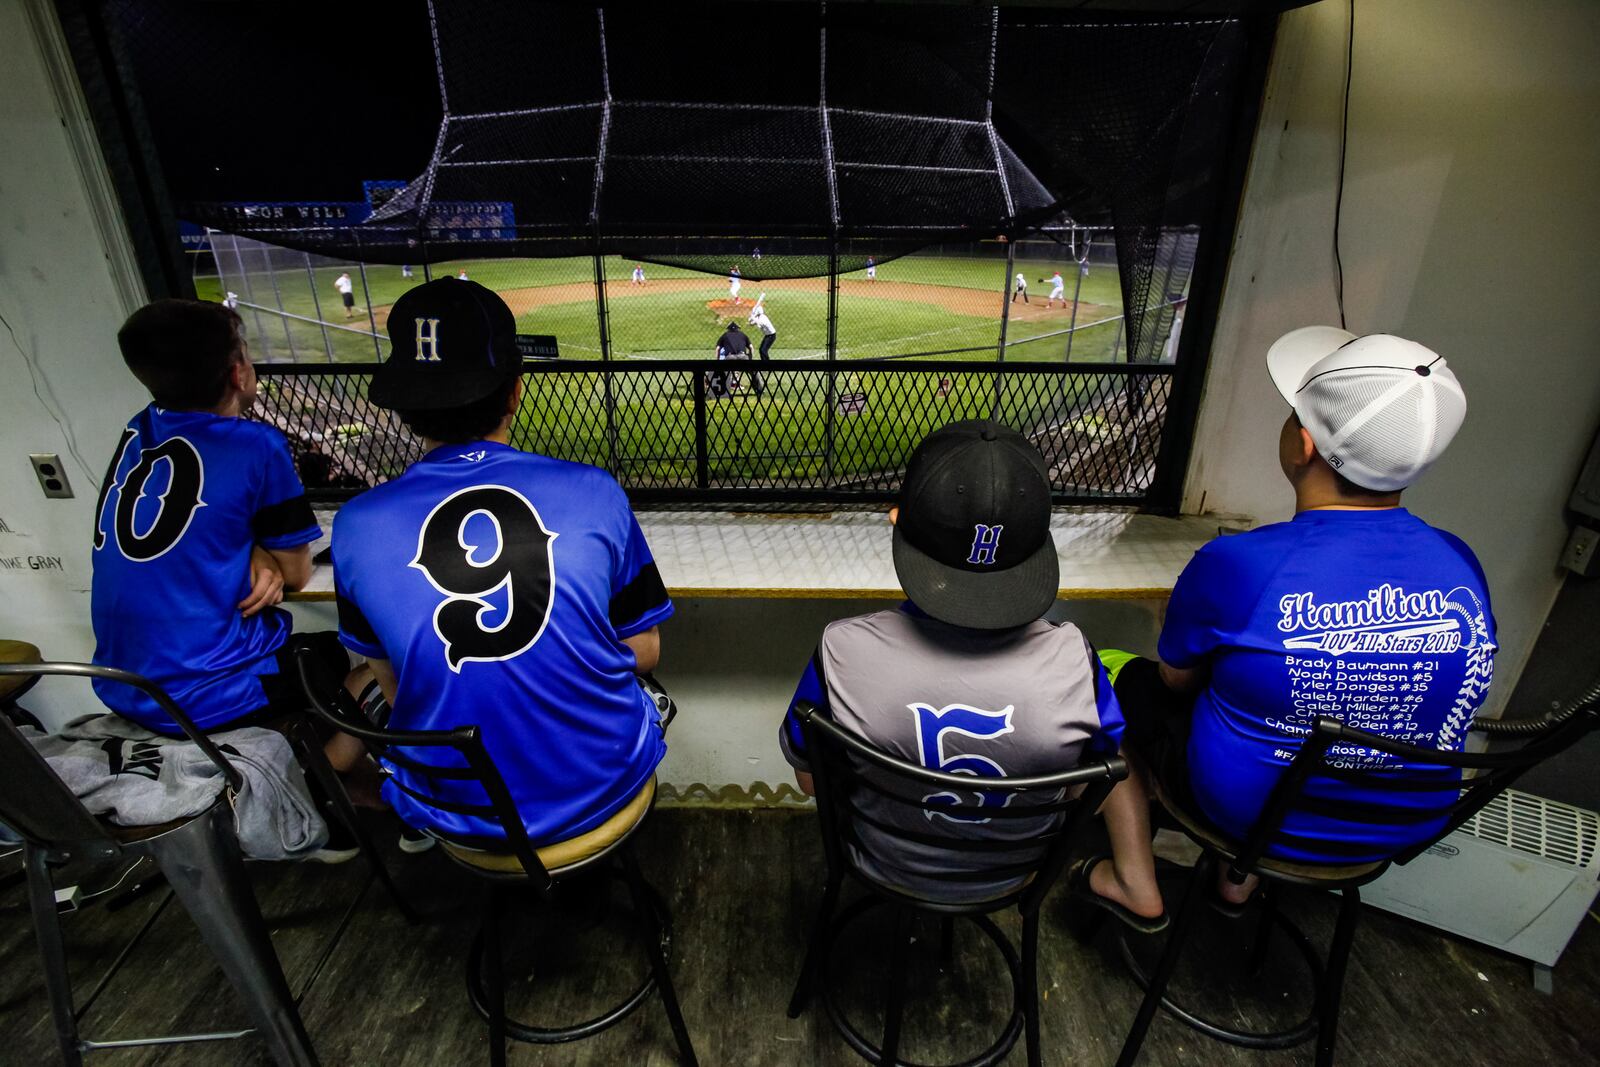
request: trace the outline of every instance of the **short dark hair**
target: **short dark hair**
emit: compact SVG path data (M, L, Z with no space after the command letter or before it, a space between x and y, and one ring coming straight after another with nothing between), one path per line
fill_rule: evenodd
M116 335L126 365L161 407L176 410L205 410L215 407L223 398L232 366L244 357L242 321L236 312L218 303L181 299L159 299L132 313Z
M466 443L489 436L497 429L505 416L510 397L519 379L519 375L511 375L490 394L478 400L451 408L417 411L397 411L398 418L416 435L445 443Z
M1338 471L1334 470L1334 475L1338 489L1343 496L1361 498L1385 498L1393 495L1400 490L1377 490L1368 488L1355 483Z

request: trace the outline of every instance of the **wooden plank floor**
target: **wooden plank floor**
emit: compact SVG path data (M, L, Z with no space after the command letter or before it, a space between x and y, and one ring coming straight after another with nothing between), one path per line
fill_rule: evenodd
M662 810L643 834L641 861L674 910L676 984L702 1063L708 1065L859 1064L816 1006L798 1021L784 1016L786 1001L819 889L820 849L812 816L805 813ZM352 922L334 942L341 913L368 882L361 866L254 865L253 877L292 988L301 989L330 943L332 954L303 1001L303 1017L325 1065L454 1065L486 1062L486 1029L467 1002L462 975L482 891L436 852L416 857L394 853L393 869L431 921L409 927L377 886L368 887ZM1369 910L1364 914L1346 987L1339 1062L1352 1065L1600 1063L1600 924L1587 922L1557 970L1554 997L1534 992L1524 963ZM85 994L133 932L159 909L146 940L87 1015L84 1032L101 1038L244 1026L244 1014L177 903L163 908L159 891L114 912L98 905L67 917L74 980ZM1113 1060L1139 999L1107 930L1085 947L1071 936L1063 892L1046 905L1041 945L1046 1063L1105 1064ZM534 1022L569 1022L621 993L644 964L596 904L606 895L590 886L569 909L539 925L540 957L523 946L508 949L512 1012ZM928 937L919 940L903 1056L924 1063L968 1057L986 1043L1007 1012L1010 993L1001 964L975 931L962 929L952 974L939 976ZM23 891L14 888L0 898L0 1065L57 1062ZM654 998L634 1016L591 1041L551 1048L512 1045L512 1064L669 1065L675 1062L670 1032ZM1258 1026L1305 1007L1304 989L1287 940L1281 939L1253 990L1223 993L1200 966L1179 975L1180 986L1210 1006L1239 1008ZM1140 1063L1152 1065L1271 1065L1311 1063L1310 1050L1259 1054L1212 1043L1159 1016ZM870 916L852 931L832 979L852 1018L871 1034L880 1025L873 1011L883 930ZM91 1065L267 1064L258 1040L95 1053ZM1189 958L1213 966L1248 936L1248 927L1209 914ZM1315 938L1327 937L1333 908L1329 898L1305 897L1285 905Z

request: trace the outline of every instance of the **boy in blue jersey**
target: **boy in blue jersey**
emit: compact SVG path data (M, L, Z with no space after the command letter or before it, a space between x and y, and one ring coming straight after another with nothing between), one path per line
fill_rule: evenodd
M402 730L443 730L476 723L536 846L564 840L594 829L649 789L665 746L655 704L636 680L659 660L659 624L674 610L626 497L611 475L596 468L520 451L507 444L522 387L514 315L495 293L473 282L444 277L405 292L388 317L392 354L375 375L369 396L373 403L391 409L423 440L425 454L400 476L363 494L342 508L334 524L333 554L342 641L368 660L393 710L388 725ZM482 837L499 831L492 821L445 813L388 786L384 795L409 825L451 836ZM393 777L416 788L405 768L394 766Z
M1332 327L1307 327L1282 337L1267 354L1273 382L1293 409L1280 432L1279 462L1296 495L1293 520L1214 540L1196 553L1172 592L1155 662L1121 655L1115 684L1128 718L1128 746L1143 768L1235 840L1247 837L1268 795L1319 714L1417 745L1460 751L1473 715L1487 694L1496 644L1486 579L1472 551L1457 537L1428 525L1400 506L1400 495L1443 453L1465 418L1465 395L1443 358L1421 345L1389 335L1356 336ZM1087 867L1087 888L1096 902L1148 918L1163 909L1149 848L1147 784L1136 773L1106 803L1114 860ZM1373 826L1355 839L1347 822L1296 812L1285 824L1276 856L1313 862L1350 863L1382 858L1437 833L1444 821ZM1308 793L1324 801L1372 801L1442 809L1456 792L1373 793L1352 782L1313 777ZM1243 905L1255 887L1253 878L1240 887L1219 879L1218 891L1227 907ZM1351 757L1374 767L1395 767L1393 760L1372 753Z
M310 545L321 533L294 468L287 441L277 429L243 418L255 400L258 385L237 312L218 303L160 299L135 312L117 334L126 365L154 400L128 423L113 454L96 508L91 609L97 644L93 662L145 675L163 688L203 731L213 731L268 724L305 706L289 656L291 618L277 607L285 590L299 589L310 575ZM110 709L158 733L176 737L181 731L150 697L128 686L95 681L95 692ZM350 661L331 633L297 636L345 678ZM350 772L361 758L361 747L343 736L329 740L328 753L337 770Z
M237 313L217 303L161 299L133 313L117 335L129 371L150 391L154 401L128 423L115 449L96 507L93 558L92 618L97 641L95 663L140 673L160 684L203 730L229 728L285 699L278 655L290 634L291 617L275 607L285 590L299 589L310 575L309 545L321 534L292 463L287 442L279 430L242 418L256 399L257 382ZM110 708L158 733L177 735L179 731L151 699L129 687L95 682L98 695Z

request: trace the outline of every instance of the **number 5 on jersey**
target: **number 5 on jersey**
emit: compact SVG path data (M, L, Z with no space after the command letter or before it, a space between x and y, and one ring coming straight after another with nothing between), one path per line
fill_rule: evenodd
M953 734L983 740L991 740L1012 733L1014 706L1009 705L999 711L990 711L962 704L952 704L938 708L922 702L908 705L915 718L920 760L924 767L948 773L998 778L1005 776L1004 768L990 757L974 754L945 754L946 737ZM977 790L980 806L1005 806L1011 795ZM961 798L952 790L924 796L924 802L959 804ZM936 815L953 821L988 822L985 818L959 813L947 814L930 811L925 813L930 820Z
M449 668L457 674L467 661L493 662L511 659L530 649L543 633L551 611L555 582L553 546L557 534L547 530L534 506L515 489L490 484L460 490L445 498L431 510L420 529L416 557L411 562L444 597L433 615L434 631L442 642Z

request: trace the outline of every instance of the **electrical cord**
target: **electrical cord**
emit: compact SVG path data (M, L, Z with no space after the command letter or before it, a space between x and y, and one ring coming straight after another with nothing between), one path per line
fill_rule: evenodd
M79 451L75 435L70 427L56 412L60 405L54 402L53 391L49 403L40 390L41 374L29 352L25 349L8 319L0 312L0 324L7 332L13 345L21 356L29 373L32 390L40 406L61 431L70 457L75 460L85 477L97 493L101 487L99 479ZM48 392L48 381L45 386Z
M1341 132L1333 227L1332 249L1335 268L1335 291L1341 329L1347 329L1344 296L1344 280L1340 240L1349 122L1350 99L1353 68L1354 15L1354 0L1349 0L1349 10L1346 64L1341 123Z
M1600 702L1600 677L1597 678L1575 698L1560 708L1543 716L1510 720L1475 717L1472 724L1472 730L1496 736L1524 736L1537 734L1566 722L1579 712Z

